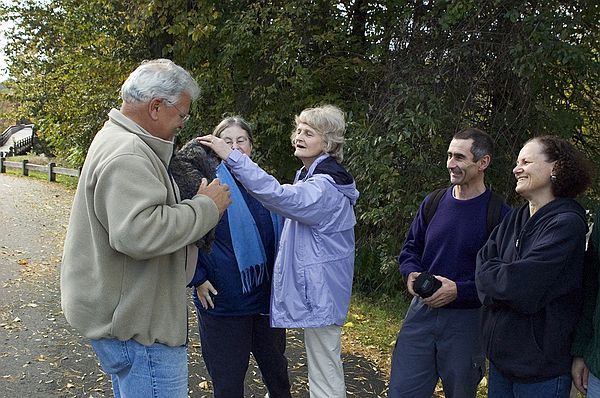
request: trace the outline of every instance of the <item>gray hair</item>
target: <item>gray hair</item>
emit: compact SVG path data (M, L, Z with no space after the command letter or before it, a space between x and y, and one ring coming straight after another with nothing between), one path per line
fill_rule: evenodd
M249 140L252 145L253 143L252 128L246 120L240 116L235 116L227 117L218 124L213 131L213 135L217 137L221 137L221 133L226 129L233 126L237 126L246 132Z
M307 124L322 135L325 146L325 150L328 154L339 162L343 161L343 145L345 141L344 136L346 128L345 115L339 108L333 105L325 105L318 107L304 109L299 115L295 116L296 127L300 123ZM295 130L291 136L292 143L294 143L295 137Z
M188 94L193 101L200 95L200 90L198 84L192 77L190 73L170 60L166 59L157 59L155 60L143 61L137 69L132 72L123 84L121 88L121 96L124 102L129 103L144 103L149 102L154 98L163 99L170 103L176 103L184 92Z

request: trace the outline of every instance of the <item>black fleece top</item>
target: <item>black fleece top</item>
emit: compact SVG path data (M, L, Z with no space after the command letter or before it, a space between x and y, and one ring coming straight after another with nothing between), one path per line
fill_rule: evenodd
M587 227L584 210L574 199L558 198L544 206L530 217L529 206L525 205L509 214L492 233L487 243L478 253L475 279L479 297L483 304L482 324L483 340L488 358L505 377L515 382L528 383L538 382L570 373L571 363L570 349L573 337L573 332L581 311L583 262Z

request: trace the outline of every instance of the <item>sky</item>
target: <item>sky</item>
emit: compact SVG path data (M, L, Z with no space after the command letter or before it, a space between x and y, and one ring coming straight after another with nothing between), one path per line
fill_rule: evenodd
M4 81L7 77L6 66L6 62L5 58L4 49L6 43L6 39L4 31L4 24L0 24L0 81Z
M4 81L7 77L6 66L6 61L5 57L4 50L6 43L5 29L8 27L7 23L0 23L0 81ZM9 0L0 0L0 3L5 4L9 4L12 2Z

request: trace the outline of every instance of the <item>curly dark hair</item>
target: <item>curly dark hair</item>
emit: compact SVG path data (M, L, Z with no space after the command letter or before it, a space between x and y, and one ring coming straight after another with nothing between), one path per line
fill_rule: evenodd
M552 186L552 191L555 197L561 197L574 198L585 191L591 183L594 176L594 170L590 161L570 143L563 139L555 136L546 135L533 138L527 142L535 141L539 142L543 147L543 152L546 156L549 162L556 162L553 167L551 176Z

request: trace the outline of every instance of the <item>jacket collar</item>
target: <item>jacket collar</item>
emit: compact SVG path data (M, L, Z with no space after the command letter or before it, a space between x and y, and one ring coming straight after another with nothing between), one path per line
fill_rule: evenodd
M336 163L343 173L347 174L347 178L352 180L349 184L341 184L336 182L334 177L328 174L327 173L327 178L329 178L338 191L339 191L347 197L349 198L350 202L354 205L359 197L359 193L356 188L356 184L352 176L340 165ZM324 154L317 158L313 163L306 174L303 173L304 168L297 171L294 183L298 182L300 179L305 180L313 175L319 164L331 157L329 154Z
M154 136L135 122L124 115L118 109L111 109L108 115L111 122L121 127L131 133L136 135L155 152L166 167L169 165L173 152L174 143Z
M303 167L296 173L296 177L295 181L299 181L301 174L302 176L302 180L304 180L309 177L313 175L315 169L319 163L331 156L328 154L324 154L320 156L312 163L312 164L306 173L303 173L304 167Z

